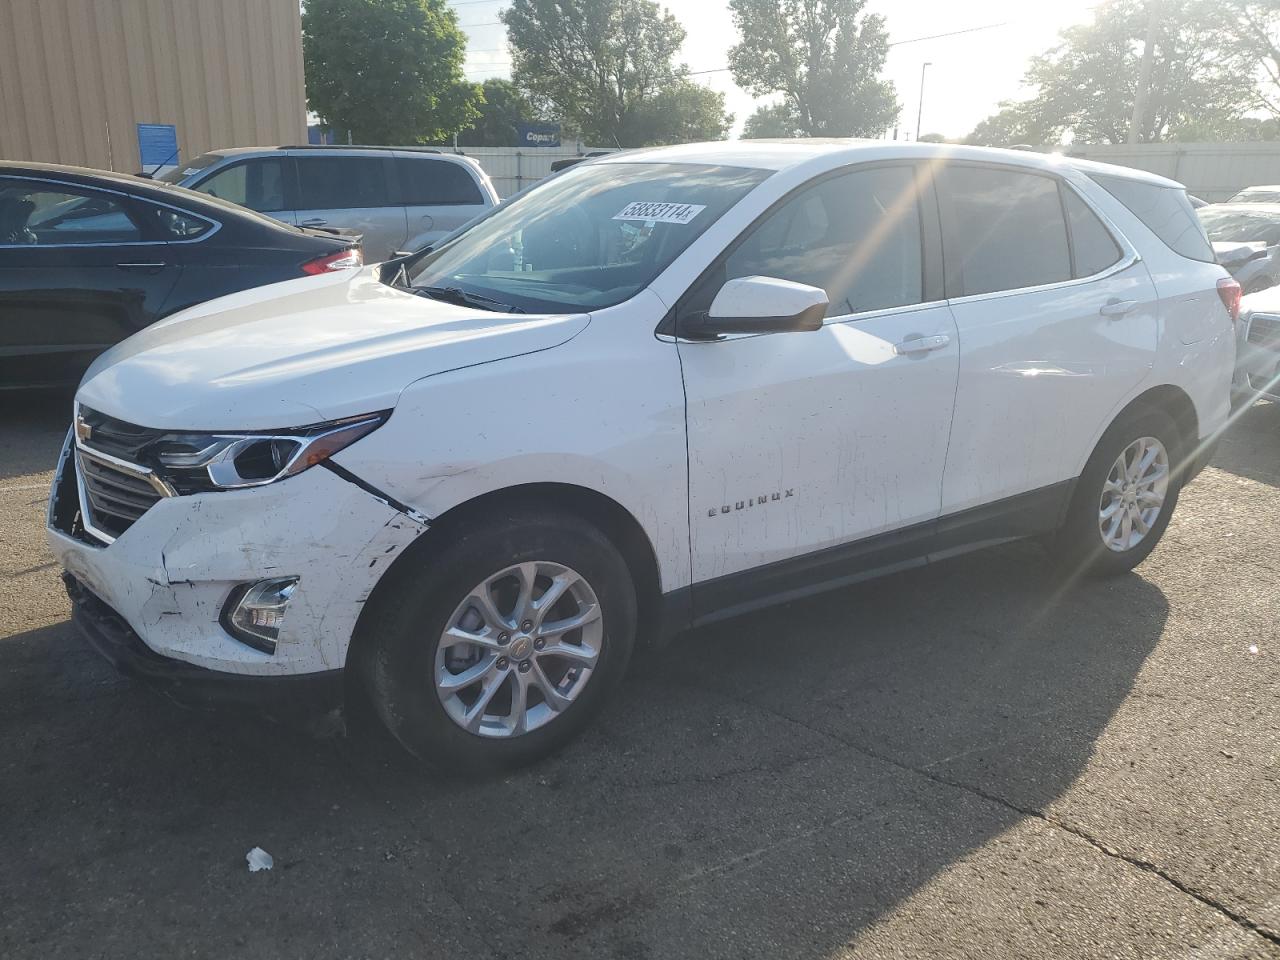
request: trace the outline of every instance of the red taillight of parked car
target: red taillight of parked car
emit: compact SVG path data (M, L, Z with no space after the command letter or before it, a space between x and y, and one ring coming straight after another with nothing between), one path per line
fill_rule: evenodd
M1222 278L1217 281L1218 293L1233 322L1237 320L1239 315L1242 295L1242 288L1238 281L1233 278Z
M362 254L360 248L351 248L315 258L302 264L301 268L306 275L317 275L363 265Z

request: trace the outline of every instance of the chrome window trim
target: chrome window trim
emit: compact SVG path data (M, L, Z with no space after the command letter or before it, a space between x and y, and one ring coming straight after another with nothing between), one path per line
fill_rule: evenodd
M952 298L947 302L953 305L963 304L1039 292L1070 288L1102 280L1124 271L1141 262L1142 257L1127 244L1122 244L1122 250L1125 254L1119 261L1102 271L1088 276L1032 286L1007 289Z
M183 245L200 243L215 235L224 226L221 222L176 205L105 187L88 186L73 182L25 175L0 173L0 180L8 179L51 184L80 190L114 195L138 202L165 208L210 224L213 228L196 238L184 240L171 239L107 242L43 244L12 244L0 243L0 249L44 250L107 247L156 246Z

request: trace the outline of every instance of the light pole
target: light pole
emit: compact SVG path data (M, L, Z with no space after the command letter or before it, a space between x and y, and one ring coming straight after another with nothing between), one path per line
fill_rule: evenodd
M925 82L925 74L928 67L931 66L931 62L925 62L922 64L917 121L916 134L915 138L917 142L920 139Z

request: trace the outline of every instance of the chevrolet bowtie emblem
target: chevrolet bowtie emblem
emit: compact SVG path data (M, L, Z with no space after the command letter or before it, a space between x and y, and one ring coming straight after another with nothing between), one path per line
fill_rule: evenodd
M77 416L74 425L75 433L78 440L82 442L88 441L92 435L92 426Z

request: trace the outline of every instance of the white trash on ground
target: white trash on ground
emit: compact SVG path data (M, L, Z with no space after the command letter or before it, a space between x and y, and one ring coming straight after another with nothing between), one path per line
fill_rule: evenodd
M250 872L256 872L260 870L268 870L272 869L274 861L271 855L259 847L255 847L246 854L246 859Z

